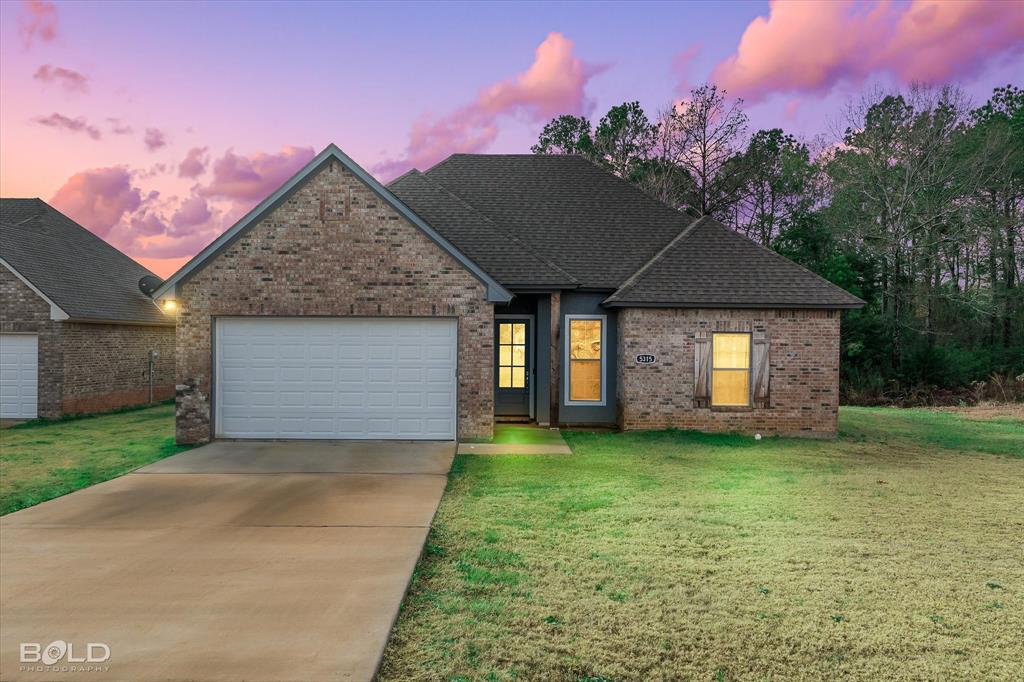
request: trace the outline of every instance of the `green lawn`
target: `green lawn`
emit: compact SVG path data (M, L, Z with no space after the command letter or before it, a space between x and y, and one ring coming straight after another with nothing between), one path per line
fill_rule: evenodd
M117 476L151 462L187 449L174 444L174 404L164 404L155 407L51 422L34 421L0 431L0 514L5 514Z
M1020 679L1024 645L1024 421L1008 418L980 421L962 415L915 410L843 408L836 442L670 432L617 434L565 432L574 456L459 456L384 659L382 680L567 680Z

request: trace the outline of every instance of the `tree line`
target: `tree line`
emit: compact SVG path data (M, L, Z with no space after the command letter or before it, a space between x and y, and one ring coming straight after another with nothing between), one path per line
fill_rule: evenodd
M974 107L958 87L913 86L897 91L872 90L847 105L832 133L807 142L778 128L750 132L742 101L710 84L693 89L689 97L649 116L636 101L614 106L594 124L584 116L560 115L544 127L531 151L541 154L580 153L664 202L694 215L712 215L743 234L793 260L867 301L864 309L845 314L842 341L842 390L846 401L914 403L1024 397L1024 288L1020 287L1024 251L1024 90L1012 85L996 88L986 103Z

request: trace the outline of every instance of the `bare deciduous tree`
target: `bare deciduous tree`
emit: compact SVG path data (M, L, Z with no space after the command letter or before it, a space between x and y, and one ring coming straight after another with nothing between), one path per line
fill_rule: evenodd
M700 214L727 217L739 199L745 178L746 167L738 159L747 127L747 117L742 110L742 99L737 99L730 102L725 91L721 91L714 85L704 85L692 90L688 99L672 108L670 115L673 120L670 129L673 134L667 156L686 173L690 182L687 204Z

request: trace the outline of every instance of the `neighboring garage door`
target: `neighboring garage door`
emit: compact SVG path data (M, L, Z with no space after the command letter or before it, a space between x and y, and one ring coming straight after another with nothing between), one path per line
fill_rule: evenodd
M0 334L0 419L32 419L37 417L38 389L38 339L37 335L21 334Z
M215 337L216 391L214 406L217 436L232 438L355 439L454 439L456 427L456 378L457 320L446 318L249 318L218 318Z

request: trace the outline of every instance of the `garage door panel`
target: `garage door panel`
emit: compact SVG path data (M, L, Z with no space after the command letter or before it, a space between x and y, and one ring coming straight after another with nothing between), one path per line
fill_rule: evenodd
M391 384L394 380L395 375L393 367L388 366L383 367L369 367L366 373L368 382L373 385L386 385Z
M420 392L413 392L399 392L397 399L397 407L402 408L419 408L424 407L424 395Z
M358 392L353 392L341 391L336 394L337 403L338 407L358 407L364 404L364 395L362 391Z
M227 318L218 321L217 367L218 395L214 403L218 425L217 434L224 437L453 439L455 435L456 323L453 319L431 318Z
M391 345L384 345L385 339L371 339L372 345L367 348L367 359L380 361L384 360L391 361L395 359L395 348Z
M314 391L309 393L309 407L314 410L326 408L335 408L335 396L333 392L326 392Z
M31 419L37 417L38 393L38 336L28 334L0 334L0 418L9 419Z

